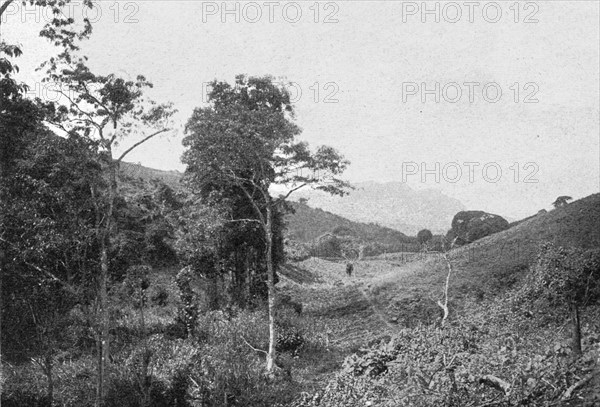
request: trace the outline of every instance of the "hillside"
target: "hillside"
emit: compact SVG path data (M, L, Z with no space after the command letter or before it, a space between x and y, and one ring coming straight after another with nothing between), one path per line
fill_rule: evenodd
M121 174L135 180L141 179L145 181L155 180L156 179L161 181L173 189L178 190L182 189L181 181L183 174L178 171L165 171L142 166L141 164L137 164L126 162L121 162L120 169Z
M449 284L450 319L443 329L439 325L440 309L436 303L443 291L448 266L439 253L421 253L407 259L395 254L362 260L355 264L355 273L350 279L344 275L344 264L314 258L288 265L281 270L280 292L305 305L303 316L304 323L318 329L309 333L326 343L326 351L308 351L301 356L291 372L310 397L301 400L319 399L317 404L299 403L293 406L317 405L323 407L378 405L388 407L406 405L423 407L432 405L509 406L597 406L600 401L600 358L600 308L597 304L581 308L583 357L575 364L569 348L570 338L564 317L552 317L542 309L513 310L505 294L527 271L527 267L534 261L540 241L553 241L556 245L600 248L600 194L595 194L548 213L527 219L512 228L451 251L449 256L453 269ZM497 383L506 383L510 391L503 391Z
M285 216L288 223L286 234L288 238L301 242L309 242L326 233L330 233L337 229L351 234L363 241L370 242L375 242L385 245L397 245L401 243L414 243L415 239L389 227L383 227L377 224L356 222L320 209L315 209L305 204L297 202L290 202L294 212ZM181 183L183 174L177 171L164 171L150 168L137 164L122 162L121 167L121 172L126 183L125 187L138 181L149 182L153 180L159 180L179 192L185 188Z
M400 243L412 243L416 240L398 231L372 223L363 223L352 221L341 216L330 213L319 208L315 209L303 203L296 202L292 202L291 205L295 212L286 216L288 225L287 236L292 239L301 242L306 242L311 241L326 233L330 233L335 231L356 237L364 241L375 242L383 244L392 245Z
M379 236L389 234L389 239L396 239L398 235L394 232L400 231L405 235L415 235L419 230L427 228L436 233L445 234L449 228L453 217L456 213L466 209L462 203L435 190L416 191L401 183L387 183L366 182L355 184L356 189L344 197L333 197L317 191L298 191L291 199L309 199L309 206L346 219L354 223L378 224L387 228L388 232L375 232ZM147 180L158 179L177 191L182 189L181 180L183 173L176 171L163 171L132 163L122 162L120 171L130 178ZM294 222L294 238L304 241L312 239L332 229L322 228L322 232L315 235L304 228L295 229L298 222ZM312 213L321 219L339 223L328 215L324 217L319 214ZM302 233L308 233L307 237L302 237ZM362 231L373 228L368 228L362 227Z
M299 191L297 197L308 198L310 207L318 207L357 222L375 222L381 225L395 229L410 235L415 235L420 230L426 228L435 233L445 234L450 227L453 216L458 212L466 209L465 205L453 198L447 196L436 190L431 189L423 190L414 190L404 183L394 182L386 183L365 182L353 184L357 188L344 198L335 197L316 191Z
M506 290L519 280L529 265L534 261L540 242L549 241L561 246L573 246L585 248L600 248L600 194L594 194L563 207L528 219L508 229L451 251L448 256L453 266L454 273L451 280L450 289L456 305L460 305L460 299L468 297L490 298ZM429 258L411 264L411 272L398 275L392 270L378 277L372 288L373 293L381 304L386 304L388 315L405 314L407 304L412 304L413 311L429 314L439 312L433 301L413 301L419 298L438 297L445 282L447 265L441 256L433 254Z

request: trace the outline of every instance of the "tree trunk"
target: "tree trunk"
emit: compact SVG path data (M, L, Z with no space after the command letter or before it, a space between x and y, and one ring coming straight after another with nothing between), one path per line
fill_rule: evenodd
M270 206L270 202L267 202L266 213L266 259L268 278L267 277L268 299L269 323L269 347L267 357L267 372L273 372L275 365L276 351L275 347L276 341L275 312L276 312L275 301L274 270L272 254L273 250L272 214L272 207Z
M112 222L114 207L114 202L117 192L117 176L118 164L113 161L112 156L112 152L109 146L108 150L109 168L108 166L109 177L108 204L104 222L101 232L101 251L100 260L101 266L98 291L100 320L100 347L98 357L98 373L96 394L95 407L103 407L106 392L106 371L110 356L109 349L109 320L108 297L109 264L108 251L110 247Z
M107 292L108 260L108 251L104 237L101 244L101 270L98 290L100 322L100 329L98 353L98 371L96 395L96 399L95 403L96 407L102 407L104 399L105 391L104 387L105 383L105 377L106 361L108 358L109 347L108 338L108 325Z
M581 334L579 314L578 306L575 303L571 302L569 307L571 315L572 337L571 339L572 341L571 347L573 352L576 356L580 356L582 354L581 341Z
M45 369L48 383L47 384L47 405L51 407L53 404L54 383L53 376L53 367L52 360L51 356L47 356L45 362Z
M142 403L142 407L146 407L150 406L151 399L150 398L150 392L152 381L151 375L149 373L149 367L151 360L151 353L148 345L148 341L146 329L144 310L145 304L145 298L146 294L144 289L142 289L140 295L141 306L140 307L140 318L142 338L144 349L141 377L142 381L142 392L143 396Z
M2 341L2 322L3 300L3 289L2 289L4 277L5 267L8 264L6 260L6 245L3 239L0 243L0 396L3 394L3 374L2 353L2 349L1 345ZM0 187L2 187L8 174L8 164L6 159L5 161L6 152L0 149ZM0 211L0 225L4 226L4 215L3 211ZM0 10L0 25L1 23L2 19L1 17L3 10ZM0 199L4 200L5 196L0 196ZM0 407L2 403L0 398ZM5 4L7 8L8 2ZM0 193L4 193L1 189Z
M0 242L0 397L3 393L3 375L2 352L1 344L2 342L2 322L3 300L3 290L2 292L3 275L5 268L5 259L4 242ZM1 178L3 174L0 171L0 182L3 182L2 178ZM3 220L0 214L0 221L3 225ZM2 403L0 398L0 407Z
M245 276L244 294L245 300L245 308L249 308L251 304L251 277L250 260L249 255L250 257L250 249L246 247L244 260Z
M443 328L447 319L449 315L448 302L448 293L450 277L452 272L452 266L450 260L444 252L443 257L447 264L448 271L444 291L444 302L438 299L437 303L443 311L443 315L441 321L441 327Z

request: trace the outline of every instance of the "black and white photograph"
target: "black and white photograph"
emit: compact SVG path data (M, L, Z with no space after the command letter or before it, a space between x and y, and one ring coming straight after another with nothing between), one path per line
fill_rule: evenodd
M281 0L0 0L0 407L600 407L600 0Z

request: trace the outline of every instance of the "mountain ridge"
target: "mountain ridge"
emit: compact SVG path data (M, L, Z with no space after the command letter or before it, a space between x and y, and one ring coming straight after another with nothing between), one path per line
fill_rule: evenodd
M307 199L311 206L320 208L357 222L374 222L400 231L409 235L414 235L421 229L430 229L433 233L444 234L450 227L453 216L458 212L465 210L466 206L457 199L450 197L435 189L414 190L404 183L394 182L379 183L374 181L354 183L356 189L347 196L342 198L329 196L315 191L299 191L295 199Z
M429 229L435 234L445 234L450 227L452 219L456 213L466 210L466 206L457 199L450 197L435 189L415 190L404 183L396 182L385 182L367 181L352 184L356 187L347 196L341 197L331 196L319 191L309 190L300 190L292 196L292 201L308 200L310 207L323 210L355 222L367 224L374 223L401 232L406 235L415 235L419 230ZM179 190L183 188L181 181L183 173L176 171L168 171L155 169L138 164L123 162L121 166L121 173L133 178L159 179L174 189Z

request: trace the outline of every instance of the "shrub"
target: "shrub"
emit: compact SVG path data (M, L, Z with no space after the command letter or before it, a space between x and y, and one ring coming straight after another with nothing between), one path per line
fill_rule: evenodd
M250 406L272 406L278 401L290 399L294 393L292 384L286 376L273 379L265 375L265 362L264 353L256 350L266 350L268 343L268 314L263 310L251 312L246 310L236 310L229 314L219 311L211 311L199 316L197 331L197 336L202 338L198 353L190 367L191 393L202 405L212 406L224 405L224 399L231 405Z
M163 307L167 305L168 303L169 294L166 288L162 286L158 286L155 290L155 291L151 296L151 300L152 304L158 306Z
M339 238L331 234L325 234L317 239L310 251L311 256L316 257L340 257L342 252L341 247L341 243Z
M300 349L304 344L305 340L302 334L298 328L291 326L284 327L280 325L277 333L276 350L279 352L287 352L293 355L297 355Z
M419 231L417 235L417 239L420 244L424 244L431 240L433 237L433 235L431 231L427 229L422 229L424 230Z
M293 262L306 260L311 257L311 253L309 244L298 242L288 239L284 242L284 250L285 258L289 261L293 261Z
M585 251L581 249L557 247L550 243L545 243L541 245L536 263L520 289L514 297L514 302L517 306L521 304L535 305L539 308L556 313L556 308L564 314L568 311L571 322L572 344L573 353L581 354L581 331L579 317L579 308L600 299L600 250Z
M387 371L388 367L387 363L396 359L397 355L397 351L392 340L391 342L378 344L371 348L362 349L360 353L354 354L345 359L343 366L342 372L356 376L366 375L371 377L375 377Z
M558 332L559 323L543 324L506 309L507 296L490 301L466 304L462 314L444 328L424 326L400 330L389 342L379 341L346 359L343 370L330 381L321 393L305 395L289 405L296 407L378 406L391 407L402 405L421 407L433 406L450 407L473 405L531 406L570 405L561 400L568 388L597 369L600 361L600 337L598 333L598 308L586 317L588 323L583 326L584 338L583 357L573 363L570 348ZM580 391L576 398L585 398L586 402L576 405L589 406L594 405L594 397L600 396L593 390ZM509 384L509 391L500 390L489 378L497 378Z

